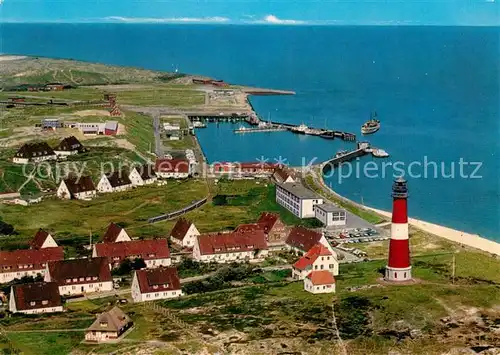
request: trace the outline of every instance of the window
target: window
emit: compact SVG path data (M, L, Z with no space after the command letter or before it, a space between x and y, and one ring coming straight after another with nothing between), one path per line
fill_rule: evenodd
M35 306L36 302L32 301L30 302L30 306Z
M394 278L397 279L397 272L394 273Z
M325 265L320 265L320 269L323 270L324 266Z
M43 300L42 303L42 305L47 305L48 304L48 300Z

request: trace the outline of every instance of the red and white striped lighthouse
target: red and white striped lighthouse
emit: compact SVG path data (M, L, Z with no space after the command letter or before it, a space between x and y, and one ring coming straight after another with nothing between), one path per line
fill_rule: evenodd
M388 281L407 281L411 279L411 269L408 230L407 197L408 197L407 181L401 177L395 180L392 188L393 206L392 220L388 264L386 268L385 279Z

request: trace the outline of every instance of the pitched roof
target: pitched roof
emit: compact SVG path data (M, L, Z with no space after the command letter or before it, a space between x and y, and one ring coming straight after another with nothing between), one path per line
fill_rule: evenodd
M307 275L307 278L310 279L313 285L330 285L335 283L335 279L333 275L330 271L326 270L322 270L318 271L313 271Z
M151 239L147 240L140 240L111 243L100 243L95 245L97 256L104 257L108 257L110 262L114 260L114 258L120 258L120 260L131 257L141 258L145 260L162 259L170 257L170 252L168 247L168 243L166 239Z
M207 234L198 236L198 242L200 249L200 253L203 255L208 255L224 253L239 252L267 249L267 245L264 231L262 229L251 232L246 232L236 231L229 233Z
M306 252L308 251L321 240L322 234L313 230L308 229L301 226L297 226L292 229L286 241L286 244L299 249Z
M327 248L320 243L314 245L309 251L294 264L293 267L300 270L304 270L305 269L316 261L319 256L331 256L332 254Z
M39 229L39 231L35 234L34 238L30 241L30 247L33 249L41 249L43 245L46 240L50 235L49 233L41 229Z
M158 172L166 173L170 172L189 173L189 162L184 159L157 159L155 163L155 171Z
M134 169L138 172L142 179L143 180L148 180L156 177L156 174L153 166L148 164L144 164L144 165L134 167Z
M177 271L176 267L160 267L153 269L147 269L137 270L136 274L140 289L141 293L146 293L163 291L168 290L177 290L181 289L179 277Z
M78 177L74 176L70 176L63 181L73 197L76 193L79 193L91 191L95 191L96 189L91 176L82 176Z
M276 223L280 218L280 216L278 213L264 212L260 215L260 216L257 222L257 224L261 225L264 229L265 233L267 233L273 228Z
M256 223L251 223L253 224L242 224L236 227L235 232L250 233L257 231L264 231L264 226Z
M56 247L52 248L45 248L37 250L35 249L7 251L0 251L0 272L12 272L21 269L20 266L24 266L21 270L30 270L45 269L45 264L49 261L62 260L64 257L64 252L62 247Z
M60 297L58 285L53 282L37 282L31 283L12 285L15 304L18 311L62 306L62 302Z
M294 180L295 178L294 173L289 169L283 166L282 166L275 169L275 172L282 181L286 181L289 177L292 177Z
M55 150L58 151L68 151L81 150L83 147L79 140L75 137L74 136L70 136L63 139L56 148Z
M192 223L184 218L179 218L173 228L170 234L170 236L177 239L181 241L183 240L190 227Z
M107 178L112 187L117 187L131 184L131 182L127 174L126 174L122 171L116 171L114 172L106 175Z
M98 257L96 258L74 259L57 261L48 263L48 268L51 281L57 282L60 285L68 284L67 280L72 280L71 284L84 284L89 282L88 278L98 277L93 281L103 282L112 280L111 274L107 258L105 257Z
M128 326L132 321L121 309L115 306L109 311L99 314L94 322L91 326L87 328L87 331L103 331L116 332L118 333Z
M26 143L20 148L16 154L16 157L25 158L29 159L35 157L55 155L53 149L45 142L39 142L37 143Z
M106 243L114 243L118 237L120 233L120 232L125 229L119 226L114 223L110 223L104 236L103 237L103 242Z

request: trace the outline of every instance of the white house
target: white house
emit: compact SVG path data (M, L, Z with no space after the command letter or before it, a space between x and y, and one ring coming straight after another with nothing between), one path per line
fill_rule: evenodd
M69 176L68 178L61 180L58 188L56 194L58 198L63 199L68 199L89 200L93 198L97 195L97 191L92 180L91 176L83 176L79 177L73 176Z
M30 162L35 163L39 163L43 161L56 160L57 156L51 147L45 142L41 142L37 143L27 143L22 146L17 152L13 158L13 162L19 164L26 164Z
M292 272L292 278L302 280L312 271L328 270L334 275L338 275L339 271L339 264L335 254L334 256L326 247L319 243L313 247L293 265Z
M177 221L170 234L170 240L174 243L182 247L187 248L191 248L194 246L196 239L200 234L198 230L194 224L187 220L183 218L179 218Z
M156 175L161 178L166 178L181 179L188 178L191 174L191 165L188 160L180 159L157 159L155 165Z
M346 224L347 215L345 210L333 204L318 204L313 207L315 214L316 219L323 223L323 225L327 227L340 226L345 226Z
M52 282L47 283L43 282L36 282L34 283L18 284L11 287L9 302L9 308L10 312L15 313L33 314L46 313L63 312L63 307L57 284Z
M326 247L336 258L336 253L326 238L323 233L300 226L295 226L290 232L286 240L286 244L288 248L296 252L302 253L306 253L314 246L319 243Z
M133 187L132 183L127 175L123 172L118 171L108 175L104 174L101 178L97 186L98 192L104 193L125 191L130 189Z
M166 239L149 239L145 240L139 240L119 242L109 243L102 243L94 244L92 257L107 257L111 268L119 267L122 261L126 259L133 260L137 258L143 259L147 268L154 268L162 266L170 266L171 264L170 252L168 247L168 243Z
M327 293L335 293L336 290L335 279L332 273L326 270L320 271L312 271L304 280L304 290L314 294Z
M64 259L64 252L62 247L49 247L51 248L36 249L5 251L0 251L0 283L7 283L15 279L20 279L25 276L37 277L39 275L44 276L46 272L46 268L49 261L60 260Z
M136 302L153 301L153 300L173 298L179 297L183 295L180 284L179 276L175 267L161 267L154 269L148 269L136 270L133 277L131 289L132 299Z
M265 234L263 229L256 224L255 230L246 229L244 230L237 230L233 232L201 235L197 236L193 249L193 258L198 261L203 262L211 262L226 263L233 262L260 261L264 260L268 255L268 249Z
M128 234L125 229L119 226L114 223L110 223L103 237L103 243L109 243L122 242L131 241L132 240Z
M115 341L129 329L132 327L133 323L131 319L119 308L115 306L108 312L101 313L90 327L85 330L85 341L90 342L96 342L98 343Z
M313 207L318 204L323 204L323 199L299 183L276 183L276 202L300 218L313 218L315 215Z
M68 156L77 154L83 150L84 149L82 145L76 137L72 136L63 139L60 143L54 150L55 154L59 157L64 157L62 158L68 157Z
M273 178L279 183L293 183L297 182L293 171L283 166L276 168L273 174Z
M58 245L55 240L50 233L47 232L41 229L39 229L39 231L35 234L34 238L30 241L30 248L33 249L54 248L58 247Z
M99 257L95 258L72 259L49 262L47 266L47 271L45 274L45 282L56 282L59 288L60 294L66 296L109 291L113 290L113 282L107 258L105 257Z
M129 179L133 186L141 186L151 184L156 182L157 178L156 174L152 165L145 164L140 166L134 166L129 175Z

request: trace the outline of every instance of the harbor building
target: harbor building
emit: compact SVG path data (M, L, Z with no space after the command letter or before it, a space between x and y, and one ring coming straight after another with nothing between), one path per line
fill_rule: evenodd
M323 225L327 227L340 226L346 226L347 215L345 210L333 204L318 204L313 207L315 214L316 219L323 223Z
M323 204L323 200L322 198L298 183L278 183L276 186L276 202L300 218L314 218L315 216L314 205Z

